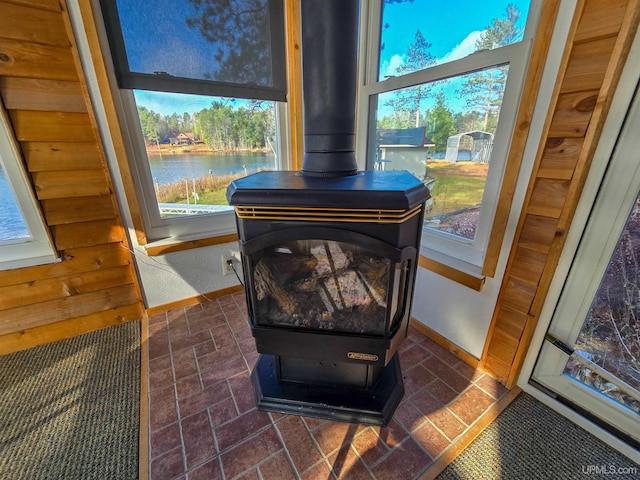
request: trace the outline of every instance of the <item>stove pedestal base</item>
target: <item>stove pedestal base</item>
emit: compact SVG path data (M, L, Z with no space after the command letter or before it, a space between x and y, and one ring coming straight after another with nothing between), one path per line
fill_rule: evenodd
M327 385L310 383L283 381L278 378L276 356L261 354L251 376L259 410L306 416L338 421L384 426L389 422L404 394L404 389L398 355L397 352L381 373L376 385L369 389L340 385Z

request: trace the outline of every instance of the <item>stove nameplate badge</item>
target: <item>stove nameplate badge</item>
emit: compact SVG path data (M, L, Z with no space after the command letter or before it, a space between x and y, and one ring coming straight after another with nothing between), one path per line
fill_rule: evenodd
M378 355L365 353L355 352L348 352L347 357L350 359L356 360L371 361L375 362L379 359Z

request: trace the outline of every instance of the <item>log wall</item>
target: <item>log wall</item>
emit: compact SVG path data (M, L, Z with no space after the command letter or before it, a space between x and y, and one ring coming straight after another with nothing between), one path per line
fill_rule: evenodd
M116 201L75 47L65 4L56 0L0 0L0 96L7 111L36 195L62 262L0 272L0 354L6 353L142 317L143 307L127 239Z
M637 30L640 11L637 0L579 0L565 50L561 70L552 101L552 107L548 118L529 186L480 366L510 387L515 383L548 290L596 148L616 86L632 41Z

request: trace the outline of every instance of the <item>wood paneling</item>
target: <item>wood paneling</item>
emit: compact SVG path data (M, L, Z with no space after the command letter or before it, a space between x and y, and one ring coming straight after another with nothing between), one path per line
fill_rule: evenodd
M4 101L5 108L10 110L17 109L68 112L86 112L86 105L83 98L80 84L78 82L54 80L29 79L14 77L0 77L0 93Z
M22 142L22 148L29 172L54 171L66 171L95 169L103 171L105 167L102 160L101 153L95 141L90 142L76 142L72 143L58 142Z
M110 243L80 248L67 249L63 251L61 262L19 269L0 271L0 287L32 282L41 279L59 277L72 274L77 276L83 272L94 271L132 264L132 256L126 247L118 243Z
M21 330L0 336L0 351L4 354L15 352L23 349L27 346L37 346L113 325L136 320L141 318L140 308L139 304L130 304L104 311L92 313L88 315L49 324Z
M38 79L47 79L73 81L77 81L78 77L76 72L74 60L70 47L57 47L2 38L0 45L0 75L5 76Z
M528 248L523 245L519 245L511 270L511 276L531 284L537 284L541 277L545 266L547 257L546 254L536 250Z
M46 199L89 196L94 195L107 195L111 193L104 171L100 170L74 170L72 171L59 171L33 172L32 177L37 197L42 200Z
M599 90L603 82L606 70L609 64L617 37L612 37L584 43L575 46L572 51L560 91L561 94L575 92L580 92L592 90Z
M0 18L7 19L1 22L3 30L1 35L5 38L30 42L34 42L57 46L71 46L65 30L61 12L54 12L47 10L20 5L7 3L0 3Z
M56 12L61 12L60 4L59 0L8 0L2 3L21 5L24 5L30 7L35 7Z
M549 218L531 214L527 214L523 223L518 244L525 247L545 253L548 253L556 235L556 228L558 222L556 218Z
M290 130L289 134L291 145L290 149L292 169L299 170L302 166L303 156L302 107L302 85L301 78L302 64L300 43L301 41L300 18L300 4L299 0L285 0L286 24L287 76L289 81L287 91L287 105L289 110L290 120Z
M80 197L75 197L45 200L42 202L44 214L49 225L55 225L77 223L98 220L117 218L111 196L104 196Z
M588 5L583 14L574 38L574 44L591 41L600 38L617 36L627 11L628 0L587 0Z
M572 178L584 140L583 138L549 138L545 147L538 172L538 178L552 178L565 180L569 180Z
M597 98L598 90L560 95L548 134L551 138L584 138L587 129L590 121L592 112Z
M56 141L73 142L81 142L96 141L88 113L20 110L11 110L10 114L16 137L19 141L27 141L50 142Z
M57 225L53 227L53 233L57 247L64 250L72 248L77 248L99 244L125 241L124 233L116 218L112 219L62 225Z
M98 271L92 271L52 278L46 278L16 285L0 287L0 310L4 310L71 296L89 292L103 290L118 286L124 283L132 283L133 279L128 265L106 269L102 269Z
M69 35L70 25L64 0L0 1L0 95L11 120L14 135L24 156L25 165L60 257L60 262L0 272L0 355L122 322L142 318L143 307L131 252L113 193L113 188L84 84L84 77Z
M528 212L532 214L547 217L559 218L565 203L566 197L569 187L570 182L566 180L560 180L545 178L539 178L536 182L530 200Z
M57 322L72 318L89 315L93 313L112 309L120 306L133 304L137 302L137 295L133 285L120 285L108 289L69 296L65 296L52 300L31 304L24 306L0 311L0 335Z
M510 387L514 384L528 348L564 242L566 232L571 222L621 72L632 40L640 22L640 8L638 0L618 0L603 2L584 0L578 2L551 107L514 240L480 366Z

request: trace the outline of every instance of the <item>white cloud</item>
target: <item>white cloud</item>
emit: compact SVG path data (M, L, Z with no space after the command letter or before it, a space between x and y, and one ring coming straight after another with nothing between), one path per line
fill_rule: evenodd
M439 65L468 56L476 51L476 42L484 32L482 31L473 31L467 35L467 37L442 57L437 59L437 64ZM394 54L390 59L382 62L381 69L381 81L385 78L397 75L397 68L405 64L405 55Z
M381 66L382 77L381 80L384 80L384 78L397 75L397 68L404 64L404 56L398 54L394 54L388 61L384 61Z
M479 39L483 32L481 31L474 31L469 33L466 38L449 52L439 59L437 63L441 64L458 59L463 58L474 52L476 49L476 41Z

